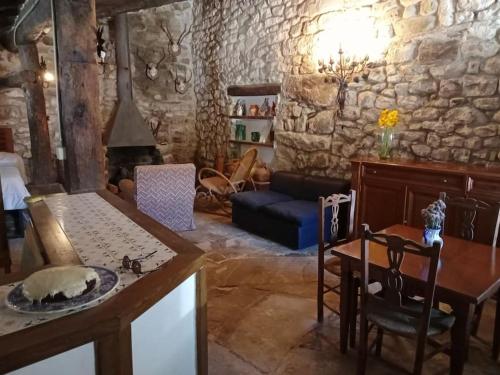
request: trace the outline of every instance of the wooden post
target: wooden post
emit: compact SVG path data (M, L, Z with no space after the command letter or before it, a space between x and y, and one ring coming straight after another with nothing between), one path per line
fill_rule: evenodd
M73 193L92 191L104 189L104 163L99 102L98 69L96 61L96 23L95 0L73 0L71 1L53 1L56 57L58 70L58 86L59 112L63 144L65 148L66 157L65 164L65 187L68 192Z
M24 71L36 72L34 79L26 79L22 85L24 92L27 108L27 112L30 134L32 159L31 168L32 183L36 185L55 183L56 177L54 159L51 151L50 142L50 138L44 93L43 91L42 80L37 74L40 70L38 51L35 43L30 43L18 46L21 64Z

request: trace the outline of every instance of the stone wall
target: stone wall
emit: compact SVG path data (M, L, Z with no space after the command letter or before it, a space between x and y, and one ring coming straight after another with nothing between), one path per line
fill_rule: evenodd
M277 147L274 168L330 176L349 176L349 159L356 156L376 155L378 130L376 124L380 109L397 108L401 113L393 157L467 163L498 163L500 146L500 99L498 88L500 69L500 0L254 0L251 5L245 0L197 0L194 4L193 50L197 104L197 129L200 140L200 156L211 160L228 134L225 116L227 99L225 93L228 85L273 82L282 82L283 88L276 124ZM320 34L329 28L340 35L359 32L358 30L335 29L334 18L346 11L367 12L375 34L388 39L382 60L370 69L367 79L350 85L344 119L334 119L336 90L335 85L325 83L314 61L314 48Z
M160 122L161 126L157 139L159 148L164 156L169 157L178 162L192 162L196 151L197 143L195 127L195 109L196 103L193 90L193 82L189 83L187 91L183 94L176 92L174 82L176 72L181 77L192 77L191 38L190 33L183 41L181 54L175 58L169 51L169 39L161 27L162 23L167 25L173 37L178 38L185 26L189 27L192 23L192 9L190 0L182 2L129 14L129 33L134 100L147 124L151 122ZM116 82L116 67L113 53L101 76L101 107L104 126L108 126L116 106L117 99ZM157 63L162 59L164 50L166 57L158 67L159 72L157 80L150 80L146 75L146 63L152 62ZM100 24L107 25L111 43L114 39L114 29L112 20L101 20Z
M9 127L13 129L14 146L14 151L24 158L28 176L30 175L31 146L28 122L26 112L26 103L24 97L23 90L19 88L0 89L0 127ZM49 119L49 126L51 138L51 146L54 154L56 147L60 145L60 135L57 116L57 102L55 85L53 83L45 89L46 108ZM21 65L17 54L12 53L0 47L0 76L4 76L21 70ZM38 44L39 56L45 59L50 71L54 72L54 58L53 43L51 38L46 36L40 40Z
M191 53L191 34L184 39L181 55L174 59L167 51L167 57L159 67L159 78L153 82L145 76L145 65L137 56L137 50L145 61L159 61L162 49L168 50L168 38L160 27L161 22L167 23L175 39L182 32L184 25L192 25L192 8L190 0L179 3L129 14L129 33L134 89L134 98L145 121L160 121L161 127L157 138L158 147L163 155L176 162L193 162L198 140L195 129L195 99L192 80L184 94L177 93L173 85L177 66L178 76L192 76ZM29 176L31 153L29 130L27 120L25 100L21 89L0 89L0 126L13 127L15 151L24 158ZM102 122L105 129L112 116L117 101L116 82L116 70L113 46L113 26L111 20L99 20L100 25L110 25L106 30L106 37L110 36L111 47L111 58L105 68L100 70L100 89ZM61 143L57 114L56 84L51 84L45 91L47 110L51 135L51 146L54 154ZM0 48L0 76L21 70L18 55ZM53 39L46 35L38 44L39 54L44 57L50 70L54 71Z

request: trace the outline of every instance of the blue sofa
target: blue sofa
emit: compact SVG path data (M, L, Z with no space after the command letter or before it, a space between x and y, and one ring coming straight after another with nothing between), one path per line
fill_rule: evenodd
M270 239L293 249L302 249L317 244L318 208L318 198L336 193L349 194L350 182L343 179L310 176L289 172L275 172L272 176L269 191L248 191L232 195L231 200L233 205L232 212L232 221L243 229ZM339 236L346 232L347 210L339 212L340 224ZM331 220L331 210L325 210L326 220ZM329 228L325 228L325 238L329 239Z

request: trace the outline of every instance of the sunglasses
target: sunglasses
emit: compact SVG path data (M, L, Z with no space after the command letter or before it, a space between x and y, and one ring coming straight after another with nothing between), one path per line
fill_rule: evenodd
M158 268L152 270L146 271L142 271L142 266L141 261L142 261L149 258L154 255L157 251L155 251L142 257L132 259L128 256L127 255L123 257L122 261L122 265L124 269L131 270L136 274L139 275L149 273L154 271L158 269Z

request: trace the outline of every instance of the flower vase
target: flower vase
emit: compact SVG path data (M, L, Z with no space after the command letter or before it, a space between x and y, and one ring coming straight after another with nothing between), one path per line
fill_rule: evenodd
M393 128L387 127L385 127L380 134L380 139L379 148L378 152L380 159L389 159L390 157L391 149L394 136Z
M443 240L440 235L441 229L439 228L436 229L432 228L425 227L424 229L423 236L423 243L427 246L433 246L434 242L439 242L442 248L443 244Z

